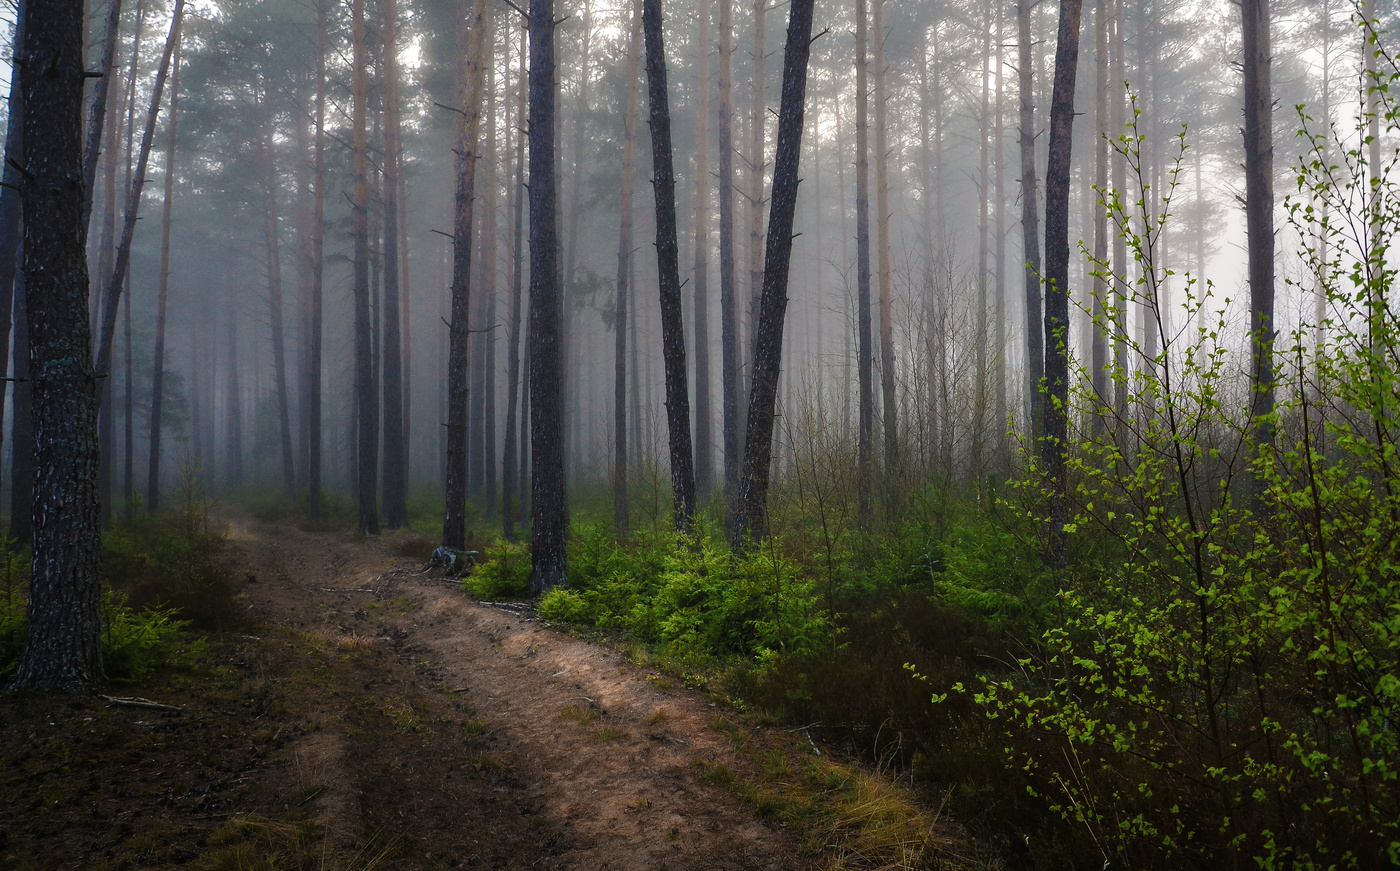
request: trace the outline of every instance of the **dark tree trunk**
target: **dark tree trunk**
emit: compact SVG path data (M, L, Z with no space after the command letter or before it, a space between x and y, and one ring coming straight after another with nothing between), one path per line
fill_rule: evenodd
M874 416L873 397L873 349L872 344L870 240L869 215L868 110L868 66L866 50L868 39L868 21L865 0L857 0L855 12L856 18L856 159L857 290L858 428L858 509L861 528L868 530L872 523L872 445Z
M397 8L395 0L381 0L379 9L384 73L384 208L383 267L384 285L383 308L383 443L384 457L383 466L384 512L387 528L398 529L407 524L406 491L407 465L407 445L404 439L403 378L400 311L399 186L400 122L398 85Z
M460 9L457 36L464 63L459 72L458 92L463 108L457 152L454 233L454 249L448 363L448 402L443 545L452 548L465 548L465 510L467 493L468 377L470 334L471 248L481 104L484 56L488 50L484 37L487 0L475 0L469 14L466 8Z
M1273 326L1274 304L1273 150L1272 133L1271 49L1269 0L1241 0L1242 21L1244 100L1245 203L1249 260L1248 271L1250 290L1250 332L1253 394L1251 405L1255 439L1261 444L1271 443L1273 438L1271 418L1274 409Z
M358 527L361 535L373 535L379 532L377 505L378 402L374 376L370 301L368 201L366 65L365 0L352 0L352 116L354 196L352 205L353 225L353 273L355 388L357 411L356 426Z
M1038 208L1039 194L1035 158L1035 138L1033 64L1034 46L1031 35L1031 16L1033 0L1017 0L1019 99L1019 137L1021 172L1022 225L1026 319L1027 383L1029 411L1029 428L1035 435L1040 432L1043 416L1044 339L1042 317L1041 269Z
M238 313L237 303L230 299L228 332L229 352L226 414L228 421L228 438L226 467L227 485L231 490L244 484L243 445L242 393L240 379L240 352L238 340Z
M739 441L739 369L742 364L739 342L739 317L735 286L733 126L733 51L732 0L719 0L718 19L719 38L718 67L719 71L717 124L719 169L718 191L721 309L722 410L723 414L722 435L726 507L732 517L737 512L740 475L742 464Z
M1108 175L1108 98L1110 86L1108 75L1108 0L1097 0L1095 11L1095 116L1094 181L1097 191L1093 208L1093 256L1099 272L1108 261L1108 227L1106 202ZM1093 278L1091 369L1091 383L1097 401L1102 405L1106 399L1109 387L1108 358L1107 305L1108 284L1101 274ZM1105 421L1101 413L1094 416L1094 430L1101 433Z
M486 63L485 93L487 134L484 138L483 153L486 174L482 184L485 194L484 223L482 236L483 324L480 336L482 369L482 402L481 406L483 449L483 512L488 517L494 516L496 507L496 421L495 412L496 368L495 353L497 314L498 173L497 129L494 63ZM494 48L493 19L487 16L485 41Z
M264 190L266 201L264 228L267 261L268 305L281 453L283 486L288 498L295 498L296 481L288 379L287 375L280 237L278 213L278 197L279 181L277 175L275 145L275 115L271 108L271 95L268 83L264 81L264 98L267 102L267 124L262 145L264 168Z
M507 539L514 539L515 533L517 491L523 482L523 438L525 430L519 408L522 388L521 375L521 344L524 323L523 310L523 198L525 189L524 162L525 131L523 123L526 109L527 87L526 63L528 30L522 28L518 80L518 99L513 128L517 131L512 212L511 321L509 337L508 389L504 441L502 488L503 533ZM517 439L522 442L522 450L517 450ZM519 495L524 502L523 488Z
M83 175L84 183L83 220L85 228L89 226L96 183L98 163L106 119L110 105L109 100L120 21L121 0L109 0L102 39L102 54L99 60L99 77L89 109L84 152Z
M134 487L134 378L132 330L130 304L130 291L131 281L129 271L125 280L127 301L123 308L123 334L124 356L123 391L124 396L123 423L124 434L123 453L123 514L128 521L132 518L135 506Z
M752 373L754 350L763 277L763 233L764 177L767 109L766 98L766 13L769 0L753 0L753 17L750 83L751 95L747 133L749 138L746 158L747 188L745 195L748 240L746 245L748 306L748 338L743 348L748 366L740 369L740 403L747 398L748 383ZM740 420L744 420L745 412L741 405ZM742 429L738 437L745 438Z
M675 523L678 530L689 531L695 507L695 487L688 393L684 328L680 288L678 243L672 147L660 0L644 0L643 12L649 97L649 122L652 144L653 184L656 206L656 240L670 460Z
M886 78L887 74L884 50L885 33L883 10L884 0L872 0L873 24L875 120L876 207L878 299L880 318L880 349L883 432L886 493L888 516L893 519L898 508L894 490L898 480L898 429L895 372L896 367L893 333L891 245L890 223Z
M160 270L158 278L156 331L153 364L147 499L148 511L154 514L159 509L161 444L163 403L165 346L170 260L170 244L174 183L174 164L176 151L179 90L179 68L180 48L178 44L172 60L171 89L171 107L167 127L166 159L162 211Z
M621 174L620 209L621 214L618 253L617 292L614 319L615 340L613 509L615 534L620 540L627 535L629 524L627 491L628 477L627 350L627 331L630 303L630 278L633 246L633 172L637 122L637 86L641 56L642 28L641 0L633 0L629 42Z
M746 432L744 467L740 493L740 515L733 527L731 545L737 549L747 536L762 537L766 531L766 506L778 379L781 360L783 327L797 193L807 71L815 0L792 0L785 54L772 197L765 256L764 280L755 349L755 365Z
M1128 282L1129 270L1126 240L1122 233L1115 233L1113 244L1113 291L1114 297L1113 352L1115 370L1125 374L1129 372L1128 341ZM1125 121L1125 95L1122 84L1126 78L1123 0L1107 0L1114 11L1110 17L1112 30L1110 55L1111 73L1109 121L1111 136L1122 135ZM1120 451L1126 451L1129 422L1127 418L1129 379L1117 377L1114 381L1115 439ZM1110 157L1113 190L1126 191L1126 158L1115 151Z
M324 144L326 85L327 0L316 0L317 30L316 87L313 182L315 186L312 222L311 255L311 293L307 329L308 341L307 384L304 398L308 448L308 516L315 520L321 515L322 483L322 317L324 301L324 218L325 150Z
M28 18L19 67L34 74L23 76L24 112L10 121L23 124L26 153L43 157L27 161L27 174L22 186L24 222L23 265L29 327L34 429L35 498L30 506L34 527L26 638L11 688L53 692L90 692L104 684L100 647L100 591L99 574L100 516L97 491L96 382L91 357L83 186L75 183L82 173L83 4L74 0L26 0Z
M1046 183L1046 234L1045 377L1047 384L1044 437L1041 452L1050 494L1050 564L1061 572L1068 566L1066 487L1069 383L1068 361L1069 271L1069 199L1074 93L1079 45L1081 0L1061 0L1052 100Z
M698 73L696 91L695 230L693 282L694 289L695 443L695 471L698 497L702 500L708 496L713 479L712 408L709 361L708 312L709 199L709 165L708 161L710 68L709 19L709 0L699 0L697 8L698 21L697 56Z
M562 298L559 273L557 187L555 168L555 95L557 90L554 46L554 0L529 0L530 54L529 134L530 218L530 361L532 484L532 592L538 593L557 585L567 584L564 437L564 410L561 320Z

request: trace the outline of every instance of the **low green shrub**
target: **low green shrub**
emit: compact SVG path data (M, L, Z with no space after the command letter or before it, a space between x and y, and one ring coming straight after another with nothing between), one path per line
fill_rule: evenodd
M463 587L478 599L493 600L526 597L529 593L529 583L532 566L528 547L501 539L485 551L485 561L478 566L463 581Z
M203 647L203 639L190 641L185 633L191 622L179 619L175 608L146 608L138 611L129 606L125 593L105 589L102 606L102 648L104 669L109 680L118 683L131 683L156 670L177 665Z

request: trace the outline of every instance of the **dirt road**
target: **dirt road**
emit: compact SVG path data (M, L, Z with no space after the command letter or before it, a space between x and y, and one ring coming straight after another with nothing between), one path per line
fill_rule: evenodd
M711 701L609 651L543 626L528 616L472 602L452 584L415 572L415 560L390 555L394 537L368 541L346 535L309 534L290 527L247 522L234 524L234 545L241 553L249 609L263 624L308 640L314 652L308 659L306 683L311 727L286 748L336 864L365 866L382 854L450 867L519 867L611 869L808 867L786 829L763 821L728 790L710 782L701 763L721 762L737 773L747 768L726 737L711 726L719 712Z

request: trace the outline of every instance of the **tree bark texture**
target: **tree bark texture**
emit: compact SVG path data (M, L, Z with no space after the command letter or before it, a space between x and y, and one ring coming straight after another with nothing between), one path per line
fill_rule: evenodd
M476 165L479 154L479 138L485 55L488 49L485 40L486 0L474 0L470 8L464 3L458 14L458 48L464 60L458 85L459 100L462 104L462 117L457 146L453 267L448 362L447 444L445 479L446 500L443 531L443 546L458 549L465 548L465 509L467 493L467 456L472 252Z
M408 446L404 438L402 330L400 315L400 214L398 169L400 150L399 80L396 0L379 0L380 35L383 41L384 117L384 153L383 330L383 499L386 525L391 529L401 529L407 522L407 492Z
M27 148L22 190L24 221L23 266L28 324L34 436L35 496L30 509L34 530L26 637L11 687L46 692L90 692L104 683L99 641L100 624L98 464L96 380L91 353L82 172L83 4L77 0L25 0L27 19L22 50L24 109L19 119Z
M532 560L531 591L537 593L567 582L566 543L567 517L564 452L564 402L561 322L562 298L559 272L555 105L557 87L554 42L554 0L529 0L530 54L529 134L530 266L530 370L532 505Z
M1099 272L1108 261L1108 237L1107 194L1109 149L1108 142L1108 96L1111 85L1108 75L1108 0L1097 0L1095 11L1095 108L1094 183L1097 190L1093 207L1093 256ZM1108 357L1107 305L1108 283L1100 274L1093 281L1091 367L1091 384L1098 402L1103 403L1107 398L1109 386ZM1101 433L1104 421L1103 415L1095 415L1095 429Z
M876 252L880 325L880 373L881 377L884 456L887 507L892 520L897 509L894 491L898 473L898 422L895 372L896 368L893 333L892 286L889 179L889 141L887 119L887 74L885 52L884 0L872 0L873 23L875 152L876 176Z
M649 122L652 144L653 185L656 211L656 240L670 461L674 520L678 530L689 531L695 507L695 487L683 318L679 273L679 260L672 145L660 0L643 0L643 15L649 95Z
M121 0L109 0L102 38L102 52L99 63L97 84L89 107L84 154L83 175L84 185L83 216L84 226L89 227L93 203L102 138L109 108L109 97L120 23Z
M1080 30L1081 0L1061 0L1052 98L1046 183L1046 239L1045 376L1047 384L1044 434L1041 453L1050 492L1050 564L1061 572L1068 567L1066 488L1066 464L1068 449L1068 424L1069 206L1072 128Z
M365 0L352 0L352 169L353 179L352 222L355 392L356 400L356 475L359 533L372 536L380 531L377 504L378 414L378 395L374 378L370 297L370 264L368 210L367 122Z
M740 514L731 534L731 545L738 548L748 536L761 537L766 533L766 505L788 283L798 185L806 83L815 0L792 0L785 50L772 199L765 253L764 283L760 306L753 378L746 432L745 459L740 491Z
M1031 35L1031 12L1034 0L1017 0L1019 107L1019 139L1021 170L1022 231L1024 266L1024 291L1026 318L1028 424L1032 433L1039 433L1043 419L1043 392L1044 345L1042 315L1041 270L1038 208L1039 192L1035 158L1035 135L1033 65L1034 46Z
M1275 271L1274 255L1272 110L1270 14L1269 0L1241 0L1243 53L1245 205L1250 295L1250 333L1253 395L1251 405L1255 439L1262 445L1273 441L1270 419L1274 408L1273 327Z
M177 45L172 60L170 115L167 122L166 158L162 210L160 272L158 277L156 331L153 364L148 471L147 502L148 511L153 514L159 510L161 444L163 403L165 346L170 268L170 246L174 185L174 170L177 140L179 93L179 70L180 46Z

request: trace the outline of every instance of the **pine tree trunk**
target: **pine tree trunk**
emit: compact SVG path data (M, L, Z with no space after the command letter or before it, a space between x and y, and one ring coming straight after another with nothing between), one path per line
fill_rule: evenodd
M454 233L454 249L448 365L447 459L445 481L446 503L443 530L443 545L460 550L465 547L465 506L467 494L468 378L470 343L472 229L475 200L475 180L483 87L483 67L488 49L485 39L487 0L475 0L469 10L464 3L459 15L457 34L459 56L464 61L458 72L458 95L463 105L457 152Z
M995 215L993 261L995 272L995 283L993 287L994 337L991 343L995 399L993 421L996 437L996 455L994 459L994 471L1004 473L1010 469L1010 457L1007 451L1008 418L1006 364L1006 269L1004 101L1005 94L1004 31L1004 4L998 3L996 18L996 45L994 59L996 66L995 104L992 121Z
M718 0L719 57L718 106L717 121L719 171L718 190L721 307L722 422L722 447L724 459L725 503L731 516L736 510L742 459L739 442L739 376L741 367L738 302L735 286L733 129L733 47L732 0Z
M1121 233L1115 233L1113 244L1114 322L1113 327L1113 354L1115 371L1126 374L1129 370L1127 317L1129 267L1126 240ZM1125 121L1125 95L1122 84L1126 76L1125 53L1126 36L1123 21L1123 0L1107 0L1113 8L1110 59L1110 107L1109 114L1110 134L1115 137L1122 134ZM1127 414L1129 382L1127 378L1115 378L1114 383L1115 439L1120 451L1126 451L1128 427ZM1110 157L1113 190L1126 191L1126 159L1115 151Z
M1094 184L1097 189L1093 211L1093 256L1099 273L1108 261L1108 220L1106 203L1108 176L1108 96L1111 85L1108 75L1108 0L1097 0L1095 11L1095 111ZM1091 372L1091 383L1094 394L1100 403L1107 399L1109 386L1108 360L1107 303L1108 286L1103 274L1093 277ZM1105 421L1100 413L1094 416L1095 433L1102 433Z
M242 395L239 366L240 356L238 344L238 310L236 301L230 298L228 339L229 353L226 413L229 427L227 448L228 456L225 464L228 488L233 489L244 484Z
M766 505L787 292L797 194L808 62L810 53L814 0L792 0L785 50L771 210L768 227L763 284L755 348L755 365L746 432L744 467L740 492L740 515L731 532L731 546L738 550L747 537L762 538L766 533Z
M656 206L656 241L671 475L676 529L690 531L695 506L695 487L690 422L684 330L680 287L678 241L672 147L660 0L643 0L643 14L649 96L649 116L652 145L653 187Z
M408 452L404 436L402 352L400 310L400 222L399 184L400 132L397 9L396 0L380 0L379 9L384 87L384 200L383 273L384 278L383 325L383 494L385 521L389 529L400 529L407 523L406 495Z
M367 126L365 0L352 0L352 148L353 198L352 203L354 338L356 417L356 472L359 532L363 535L375 535L379 530L376 491L378 439L378 397L374 376L370 301L368 201Z
M531 592L538 593L567 582L566 545L567 510L565 496L563 363L561 325L562 295L560 285L556 167L556 81L553 0L529 0L530 43L529 147L530 183L530 389L531 397L532 559Z
M314 520L321 516L322 482L322 322L324 299L324 246L325 130L327 23L327 0L316 0L317 32L316 88L313 172L315 188L313 206L311 250L311 292L308 329L307 389L305 394L308 450L308 516Z
M979 207L976 309L974 319L974 388L970 453L974 488L980 499L984 486L988 364L988 325L990 238L990 137L989 133L991 84L990 79L992 48L992 2L983 0L984 37L982 49L981 92L979 119L979 160L978 191Z
M494 62L486 63L486 81L485 88L487 131L482 147L486 174L483 183L485 202L482 242L484 318L480 338L482 366L483 498L483 512L488 517L494 516L496 507L495 497L497 485L496 470L495 353L497 314L497 261L498 227L497 211L498 181L497 123L496 112ZM486 41L494 47L493 19L488 15Z
M1044 358L1038 201L1039 195L1035 156L1035 135L1033 65L1034 46L1031 35L1031 13L1033 0L1017 0L1019 100L1019 138L1021 169L1022 234L1023 244L1027 363L1028 429L1034 434L1040 434L1043 417L1043 398L1042 387Z
M1273 441L1274 379L1273 356L1274 316L1274 273L1273 166L1270 12L1268 0L1241 0L1243 42L1245 209L1249 260L1251 371L1253 392L1251 407L1255 440L1262 445Z
M123 502L124 516L128 521L132 518L134 510L134 379L132 331L130 305L130 276L129 271L126 278L126 303L123 307L123 318L124 370L123 377L124 399L123 422L124 433L123 454Z
M280 236L278 214L278 189L280 185L277 175L275 145L275 115L271 108L270 90L264 81L264 98L267 102L267 123L262 144L264 177L263 182L266 201L264 228L267 261L268 305L281 453L283 488L289 498L295 499L296 481L286 358Z
M745 195L748 236L746 251L748 266L747 286L749 297L747 308L749 332L744 352L749 366L741 369L741 389L739 397L741 402L746 399L751 377L762 282L763 256L764 152L767 111L766 96L766 10L769 0L753 0L753 36L750 116L747 130L749 139L747 152L748 188ZM747 413L741 408L741 421Z
M508 389L504 441L502 488L503 534L509 540L515 539L516 503L517 489L521 489L520 500L524 502L523 483L523 442L526 429L519 411L522 387L521 374L521 344L524 322L523 303L523 199L525 188L525 140L524 121L527 93L526 63L528 31L522 27L517 87L518 97L514 123L508 126L516 130L516 142L512 208L511 322L509 338ZM517 438L521 441L521 450L516 449Z
M1050 494L1050 564L1060 572L1067 568L1069 558L1065 526L1067 517L1065 472L1068 447L1069 372L1068 367L1069 263L1069 197L1072 129L1079 42L1081 0L1061 0L1052 101L1046 181L1046 276L1047 282L1045 315L1047 400L1045 404L1045 438L1042 442L1042 458Z
M693 273L695 397L695 472L698 498L703 500L708 496L712 482L713 469L711 388L709 370L708 273L709 235L709 164L708 151L711 77L710 73L709 0L699 0L697 7L698 26L697 47L695 194L695 232Z
M620 222L616 300L614 318L614 441L613 506L615 535L620 541L628 534L629 510L627 494L628 474L627 355L627 331L630 308L630 281L633 246L632 238L634 153L637 134L637 87L642 51L642 25L641 0L633 0L628 52L620 192Z
M885 0L872 0L873 32L875 119L876 213L876 246L880 323L880 352L886 495L888 516L893 520L898 509L895 486L899 479L898 458L898 406L895 376L896 364L893 333L892 284L889 184L889 141L887 119L887 71L884 51L885 31L883 8Z
M856 0L856 97L855 101L856 165L857 310L858 422L858 462L859 466L858 499L859 522L862 530L870 530L872 523L872 447L874 410L873 405L873 361L871 311L871 266L870 261L868 129L868 67L866 49L868 41L868 19L865 0Z
M97 489L96 384L91 358L83 187L72 182L82 173L83 5L75 0L26 0L28 19L18 67L47 74L23 77L24 111L10 123L23 123L27 153L44 157L30 162L22 189L24 221L23 264L27 319L32 342L29 350L33 400L35 499L24 509L32 513L34 532L26 637L11 687L51 693L88 693L104 684L100 647L99 510Z
M99 59L98 78L93 98L89 106L83 168L84 189L83 212L84 228L89 227L94 198L98 164L101 152L101 145L110 104L111 85L121 16L121 0L109 0L102 39L102 53Z
M147 509L152 515L159 510L161 446L166 328L170 263L170 247L179 97L179 64L181 51L178 43L172 60L170 115L167 122L166 159L162 211L160 271L158 278L156 331L153 364L150 430L150 450L148 468Z

